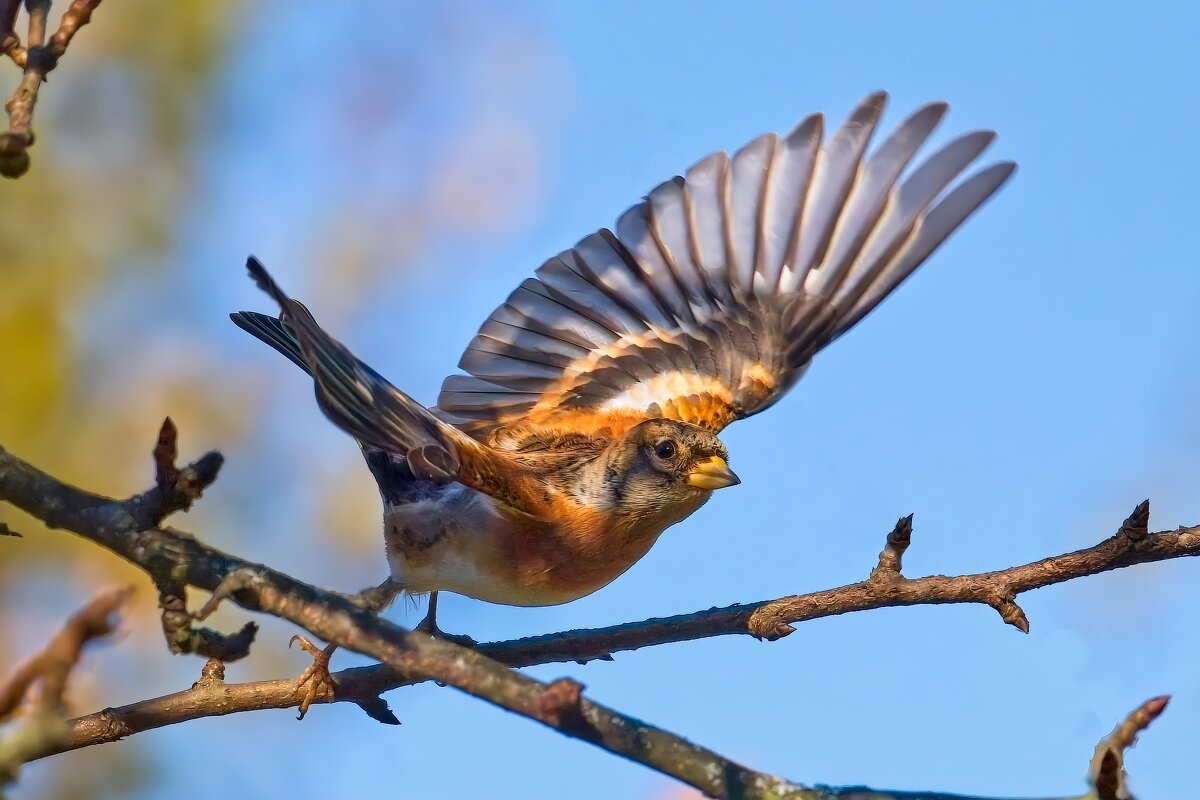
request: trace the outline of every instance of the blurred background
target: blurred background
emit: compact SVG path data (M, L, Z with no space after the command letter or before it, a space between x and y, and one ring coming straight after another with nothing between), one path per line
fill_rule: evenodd
M377 494L354 445L321 417L303 374L227 321L232 309L272 310L243 273L252 252L336 334L397 384L427 403L486 314L544 259L614 219L653 186L704 156L823 109L836 121L869 90L893 93L886 127L931 98L953 104L940 138L981 126L1002 132L991 155L1020 161L1017 178L877 314L821 356L801 386L772 412L725 432L742 484L666 534L649 556L607 589L564 607L514 610L446 596L438 618L447 629L487 640L620 622L836 586L864 578L896 517L916 512L908 575L990 570L1089 545L1112 533L1140 499L1153 498L1152 530L1200 522L1200 387L1197 253L1197 13L1190 4L736 3L341 3L124 0L102 4L41 95L31 173L0 185L0 444L92 491L126 496L151 483L150 449L165 414L179 423L183 459L216 447L228 457L222 476L193 511L172 521L212 544L318 584L352 592L384 578ZM675 731L756 768L805 782L1022 796L1079 792L1094 743L1134 706L1160 692L1175 699L1128 761L1140 797L1181 797L1194 783L1194 743L1200 735L1200 565L1182 560L1098 576L1021 597L1033 630L1025 637L980 606L891 609L811 622L778 644L730 637L619 654L614 662L532 668L537 678L576 677L596 700ZM13 795L20 798L283 796L293 797L687 798L670 780L447 689L421 685L387 697L404 726L380 727L352 706L316 707L302 724L291 710L201 720L31 765ZM201 659L166 653L149 582L97 548L39 527L5 506L0 515L26 538L0 540L0 665L13 665L100 586L127 580L139 588L124 642L91 650L71 692L76 714L186 688L200 675ZM285 646L293 628L265 618L252 657L228 667L229 681L297 675L307 658ZM424 610L399 603L388 616L412 625ZM225 607L214 623L235 630L246 615ZM11 92L18 72L0 64L0 91Z

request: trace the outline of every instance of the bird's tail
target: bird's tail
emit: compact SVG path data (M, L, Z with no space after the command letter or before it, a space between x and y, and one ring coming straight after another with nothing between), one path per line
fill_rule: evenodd
M461 465L459 450L466 436L438 419L427 409L391 384L323 330L305 306L287 296L257 259L250 257L247 263L248 271L260 288L279 303L282 315L278 319L254 312L240 312L230 316L237 325L282 353L313 377L318 404L329 419L364 445L406 457L414 476L423 480L449 481L458 479Z
M248 311L230 313L231 320L240 328L284 355L308 374L313 374L304 360L304 355L299 343L291 331L280 319L263 313Z

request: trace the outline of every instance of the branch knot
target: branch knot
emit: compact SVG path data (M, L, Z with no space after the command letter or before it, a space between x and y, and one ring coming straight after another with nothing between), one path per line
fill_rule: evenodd
M1147 498L1140 503L1124 521L1118 531L1117 536L1123 538L1132 543L1136 543L1146 539L1149 534L1149 524L1150 502Z

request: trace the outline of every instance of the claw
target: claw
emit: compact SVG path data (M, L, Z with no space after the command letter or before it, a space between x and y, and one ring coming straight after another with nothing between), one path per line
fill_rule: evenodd
M337 646L328 644L325 648L319 648L303 635L294 635L289 641L289 648L296 643L302 650L313 657L313 661L296 680L295 688L297 692L304 691L298 709L299 713L297 719L302 720L315 700L334 697L335 684L329 670L330 659Z
M329 669L330 658L338 647L332 644L320 649L303 635L296 634L289 641L289 649L294 643L313 658L312 662L296 680L295 691L302 694L298 708L299 713L297 719L302 720L313 703L319 700L334 699L336 686ZM400 590L400 586L389 579L377 586L354 595L342 595L359 607L377 613L387 606ZM372 714L374 718L381 719L382 713Z

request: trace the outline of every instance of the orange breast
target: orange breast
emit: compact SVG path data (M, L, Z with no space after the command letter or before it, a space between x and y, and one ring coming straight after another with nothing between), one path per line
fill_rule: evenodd
M589 594L606 585L628 569L648 551L662 530L638 531L607 515L558 497L554 499L550 524L515 523L504 527L495 541L497 546L484 563L486 570L538 600L538 604L553 604L570 601Z
M559 496L551 497L552 511L544 520L503 510L485 496L463 487L461 493L469 499L452 506L449 502L427 508L404 506L393 509L387 517L385 535L394 578L412 592L447 590L494 603L527 606L552 605L567 602L596 591L623 573L647 552L667 524L646 520L647 524L635 525L581 506Z

